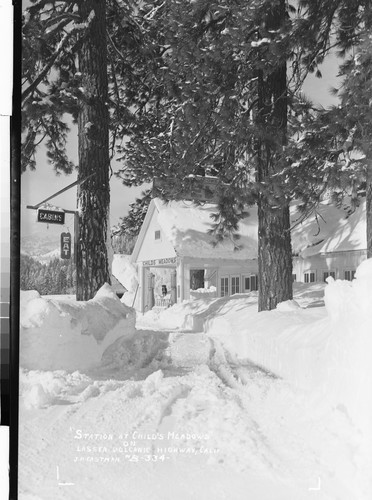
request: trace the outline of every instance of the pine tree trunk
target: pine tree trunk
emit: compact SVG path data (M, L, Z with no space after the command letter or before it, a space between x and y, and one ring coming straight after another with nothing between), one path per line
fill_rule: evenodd
M78 119L79 149L79 167L78 180L82 180L91 174L95 174L80 186L78 192L79 232L77 248L76 290L77 300L87 300L93 297L99 288L106 282L110 283L110 275L107 250L107 234L109 227L109 204L110 198L109 175L110 162L109 157L109 118L107 106L108 87L107 76L107 60L105 2L101 0L86 0L79 3L79 12L81 16L89 25L79 55L79 69L82 74L82 85L84 93Z
M366 225L367 247L367 258L372 258L372 160L370 159L367 166L366 187Z
M366 176L366 227L367 249L367 258L372 258L372 148L369 147L367 154L368 160ZM371 33L372 27L372 9L371 5L370 0L365 1L365 26L367 33Z
M289 218L289 210L287 206L274 210L268 206L267 200L261 197L258 207L259 235L258 258L258 263L259 277L258 281L259 295L259 311L274 309L279 302L292 299L292 260L291 243L289 229L290 225Z
M258 201L258 264L259 276L258 280L259 298L258 310L261 311L274 309L279 302L292 299L292 258L290 228L289 205L281 189L280 183L273 175L279 170L278 157L286 141L287 123L287 100L286 61L282 60L269 76L260 71L258 81L258 109L256 117L256 122L263 135L258 147L257 180L261 186L261 190ZM278 30L285 19L285 0L278 0L271 8L266 21L266 28L270 30Z

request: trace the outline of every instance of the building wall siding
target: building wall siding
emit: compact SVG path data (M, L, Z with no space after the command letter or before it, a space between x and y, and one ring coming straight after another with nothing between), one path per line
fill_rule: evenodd
M159 224L156 217L156 210L150 222L142 243L137 259L137 262L149 261L150 260L165 258L171 258L176 256L175 250L165 236L164 233ZM158 240L155 239L155 232L160 230L160 239Z
M335 272L336 279L344 279L344 272L347 270L356 270L360 263L367 258L366 250L350 250L352 251L335 252L324 254L315 255L307 258L297 257L293 258L293 274L296 275L296 281L300 282L304 282L304 274L310 271L315 272L315 281L323 281L323 272Z

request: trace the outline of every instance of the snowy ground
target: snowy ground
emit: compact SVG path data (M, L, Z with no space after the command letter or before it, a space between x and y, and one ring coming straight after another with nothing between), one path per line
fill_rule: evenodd
M281 304L276 311L258 314L256 294L219 299L203 298L185 302L164 311L156 310L139 317L134 332L131 312L106 289L83 306L69 299L32 297L38 307L30 307L30 295L23 297L21 346L24 363L20 376L20 405L19 498L23 500L75 499L202 500L320 500L366 500L372 498L371 381L372 262L367 261L359 270L353 283L332 280L326 287L324 308L324 285L296 285L295 301ZM84 357L84 341L91 347L79 371L69 362L75 343ZM115 321L101 321L112 309L115 313ZM24 365L32 351L32 367ZM45 362L48 350L52 352L49 362Z

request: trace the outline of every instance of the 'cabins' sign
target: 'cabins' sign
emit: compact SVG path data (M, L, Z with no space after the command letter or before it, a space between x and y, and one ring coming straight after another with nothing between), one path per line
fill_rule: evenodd
M56 211L45 209L38 209L37 217L37 221L40 222L48 223L53 224L59 224L63 225L65 222L65 212L61 211Z

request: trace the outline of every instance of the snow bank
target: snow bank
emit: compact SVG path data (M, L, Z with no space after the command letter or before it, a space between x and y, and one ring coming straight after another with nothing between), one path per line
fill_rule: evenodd
M202 331L205 319L215 313L219 314L219 310L226 304L226 312L236 299L242 299L244 304L256 306L250 310L253 312L257 307L257 303L258 293L253 291L247 294L237 294L233 297L216 298L212 295L215 293L215 286L208 289L201 289L194 291L197 293L189 300L185 300L181 303L176 304L166 310L155 308L143 314L138 314L137 324L142 328L163 329L183 329L197 331ZM311 307L324 305L323 297L324 293L325 283L316 283L310 284L298 283L294 283L294 291L295 299L299 306L304 307Z
M97 293L93 299L85 302L77 302L73 300L60 298L56 299L43 298L35 291L21 292L20 305L20 364L23 368L43 370L85 370L100 361L102 354L108 346L121 336L130 337L135 334L135 311L121 303L109 285L105 284Z
M121 301L125 304L132 307L135 297L138 286L138 280L136 266L132 263L130 255L118 254L114 254L112 264L112 273L115 277L128 291L123 295Z
M20 441L22 445L20 473L20 492L28 490L21 498L59 498L61 490L51 470L58 464L63 464L63 477L74 483L73 498L85 498L88 491L91 499L120 498L125 489L129 498L188 498L278 499L304 500L318 494L324 499L371 499L370 458L371 447L360 445L370 428L371 340L369 330L372 306L372 265L370 261L360 265L353 283L329 280L326 286L325 307L308 307L319 302L325 288L317 284L296 287L294 300L281 303L275 311L257 313L257 292L221 298L185 301L162 312L152 311L140 317L136 327L151 323L152 329L134 331L134 311L122 304L108 286L103 287L92 301L78 303L70 299L44 299L36 292L22 293L21 352L29 342L30 351L25 359L36 367L20 369ZM136 465L120 455L120 463L96 463L87 459L117 457L111 446L107 452L79 450L80 463L76 463L77 447L72 442L77 429L89 433L111 433L113 447L122 446L121 433L128 433L139 447L171 447L167 459L160 463L147 463L139 451ZM56 369L58 355L61 365L67 365L77 349L79 369ZM87 373L81 373L81 365L93 358L101 362ZM80 444L91 446L94 442L89 438ZM196 454L180 456L186 448ZM152 438L153 434L162 436L160 443ZM251 360L269 369L260 370ZM202 456L202 449L210 451Z
M142 315L138 314L138 319L137 324L142 328L163 329L167 329L171 330L180 328L185 329L194 329L193 319L194 315L204 311L213 303L218 299L212 299L208 297L201 300L190 299L174 305L167 309L157 309L156 307Z
M248 303L242 295L232 301L220 305L218 311L213 311L211 315L207 310L199 320L204 326L204 331L210 336L219 340L233 357L240 360L248 360L291 382L296 386L305 389L312 389L322 384L326 376L327 366L327 357L324 351L324 344L327 340L329 335L329 325L324 308L315 308L303 309L294 301L288 301L280 304L278 310L257 313L257 302Z
M249 304L244 296L238 296L228 301L219 300L194 318L194 326L199 327L203 324L204 332L210 337L218 339L233 357L242 360L247 359L267 369L298 387L312 392L332 406L341 408L352 420L357 427L366 432L370 432L372 417L372 259L359 265L354 282L329 279L325 291L325 307L302 309L296 301L289 301L279 304L275 311L256 313L256 304Z
M204 332L210 339L219 341L234 362L250 361L286 380L298 389L307 391L312 398L319 399L317 405L341 409L360 431L369 432L372 418L372 260L362 262L357 271L354 282L328 279L328 284L300 285L294 287L294 300L280 303L275 311L257 313L257 294L244 294L215 299L185 301L164 311L151 311L140 318L140 322L157 327L184 329L195 332Z
M354 279L351 283L338 280L329 279L325 292L325 303L329 317L331 334L325 347L329 360L329 368L327 384L325 389L332 401L343 405L344 409L363 431L368 431L372 443L372 312L372 259L368 259L359 266Z
M45 408L55 403L60 398L64 399L67 394L76 394L85 390L92 382L89 377L76 371L70 374L63 370L49 371L32 370L28 371L20 368L20 382L19 387L20 401L26 409L39 408Z
M194 299L203 298L208 298L206 297L212 298L216 298L217 296L217 290L215 286L212 286L208 288L201 288L194 290L190 290L190 297Z

